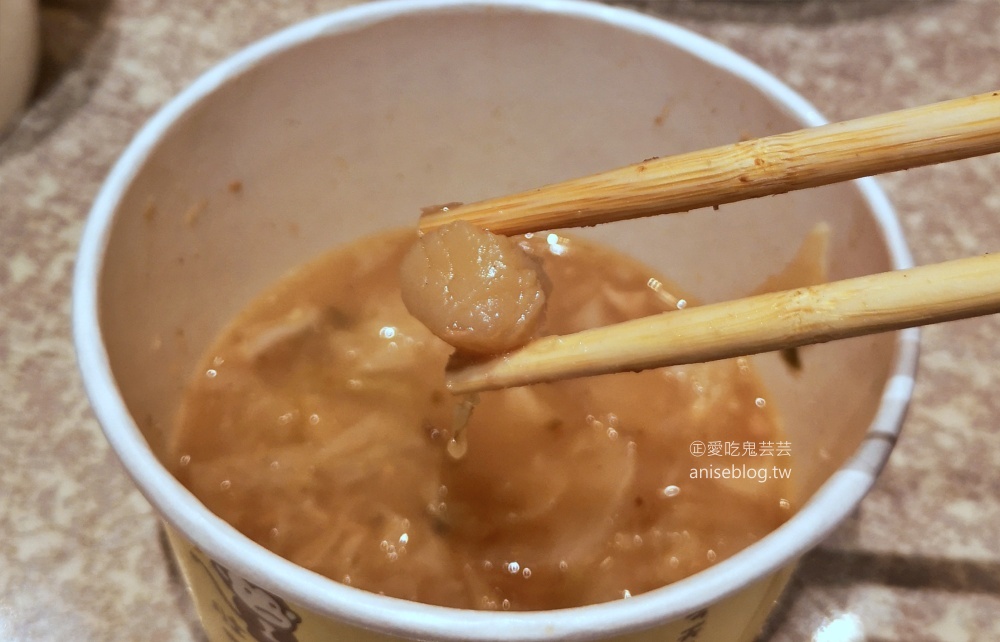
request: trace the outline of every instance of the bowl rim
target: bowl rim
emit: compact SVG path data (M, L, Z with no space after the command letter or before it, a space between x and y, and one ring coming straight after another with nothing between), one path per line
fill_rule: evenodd
M669 585L625 600L559 610L526 612L486 612L428 605L378 595L346 586L298 566L256 544L210 512L168 472L153 453L128 410L115 381L101 334L99 314L99 283L111 231L121 201L151 153L179 119L228 81L281 52L317 39L350 32L405 15L454 10L472 11L493 10L548 14L593 21L659 40L743 80L807 127L828 122L812 105L766 70L724 46L664 20L630 10L577 0L383 0L335 11L289 26L244 48L208 70L166 104L138 132L111 169L92 206L82 235L73 282L72 322L79 369L94 411L108 440L137 487L163 518L204 553L251 581L316 614L387 634L447 640L512 640L589 639L649 628L700 610L784 568L828 535L861 501L885 463L901 427L912 391L918 351L919 330L910 329L897 332L893 362L876 416L856 453L821 486L795 515L768 536L709 569ZM913 265L897 216L883 191L872 178L853 181L880 229L894 270Z

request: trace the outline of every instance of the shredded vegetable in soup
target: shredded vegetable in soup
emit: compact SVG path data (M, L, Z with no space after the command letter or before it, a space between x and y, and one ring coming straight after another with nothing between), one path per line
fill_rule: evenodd
M444 368L453 349L407 312L400 295L400 264L416 238L412 230L376 235L314 261L262 294L226 330L206 354L187 392L168 456L171 470L207 507L260 544L298 564L354 587L409 600L470 609L537 610L576 606L626 598L676 581L725 559L766 535L789 517L787 460L773 447L784 440L774 410L746 359L602 376L482 393L464 427L466 443L454 450L455 413L465 400L451 396L444 387ZM549 234L514 239L541 266L551 283L539 334L564 334L676 308L677 287L631 259L591 243Z

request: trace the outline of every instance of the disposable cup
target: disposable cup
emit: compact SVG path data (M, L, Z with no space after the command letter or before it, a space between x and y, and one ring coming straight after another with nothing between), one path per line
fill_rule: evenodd
M585 639L734 641L754 639L798 559L846 518L869 490L893 446L911 393L918 334L907 331L807 347L797 373L774 354L754 359L784 422L794 457L794 516L770 535L734 556L675 584L616 602L545 612L485 612L429 606L364 592L319 576L264 549L212 514L170 474L158 458L197 358L225 323L260 290L287 271L330 248L385 228L413 225L421 206L452 201L467 202L666 155L823 123L813 107L760 67L704 38L650 16L597 4L555 0L465 1L411 0L369 3L304 22L250 46L207 72L157 113L128 146L100 191L87 222L75 277L74 332L85 385L108 440L138 487L161 516L210 640L372 640L383 639L498 640ZM910 259L893 210L873 180L863 180L693 212L600 226L579 232L626 251L710 301L743 295L785 264L816 223L830 225L830 277L836 279L909 266Z

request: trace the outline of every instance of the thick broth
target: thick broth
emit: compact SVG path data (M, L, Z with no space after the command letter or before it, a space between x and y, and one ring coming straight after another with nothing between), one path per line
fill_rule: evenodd
M410 231L383 234L331 253L276 284L240 315L209 350L188 389L167 459L171 470L207 507L259 543L294 562L352 586L405 599L463 608L531 610L567 607L620 599L676 581L731 555L773 530L789 517L788 482L769 474L775 463L788 470L788 458L749 455L750 447L784 442L775 415L745 359L597 377L484 393L465 429L467 451L458 459L448 455L457 401L444 390L443 373L451 349L407 313L399 296L399 263L413 237ZM552 284L543 334L562 334L672 309L670 300L649 286L651 270L619 254L582 241L543 235L521 240L542 262ZM721 478L722 469L743 471L740 479ZM746 470L767 471L768 479L747 478ZM708 446L702 457L693 455L695 441Z

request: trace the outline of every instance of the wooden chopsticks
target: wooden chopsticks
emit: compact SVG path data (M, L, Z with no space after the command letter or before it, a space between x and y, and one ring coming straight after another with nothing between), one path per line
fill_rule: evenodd
M1000 90L969 97L786 133L671 157L652 159L611 171L424 215L417 224L422 233L456 220L465 220L496 233L515 234L567 227L578 227L700 208L833 183L861 177L992 153L1000 150Z
M603 223L694 209L1000 151L1000 90L995 92L658 159L525 192L426 214L418 223L422 233L456 220L466 220L496 233L511 234ZM591 375L721 359L1000 312L1000 257L998 253L675 311L569 335L542 338L506 355L448 371L446 383L453 392L470 392Z
M478 391L584 376L716 360L1000 312L1000 254L991 254L884 273L668 312L568 335L544 337L508 354L445 373L447 386L454 393Z

